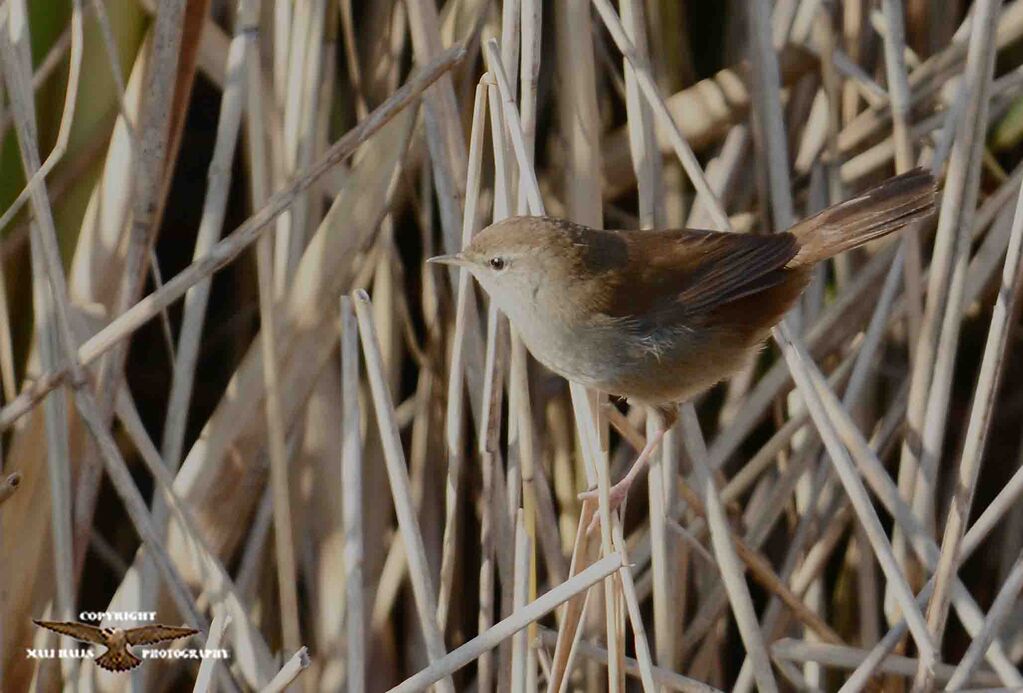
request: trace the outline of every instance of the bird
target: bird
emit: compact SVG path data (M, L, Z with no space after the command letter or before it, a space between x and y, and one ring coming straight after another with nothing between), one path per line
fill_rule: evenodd
M760 234L684 229L627 231L595 229L563 219L541 216L508 217L481 230L459 253L432 257L427 261L466 268L501 311L505 313L530 352L545 367L568 380L648 407L655 417L655 430L624 478L611 488L612 508L624 501L630 486L677 417L678 406L742 369L756 354L774 326L782 319L806 288L815 264L933 215L937 188L932 174L918 168L888 179L856 197L829 207L780 233Z
M173 640L196 634L198 630L187 627L178 627L155 624L127 629L94 626L78 622L59 622L32 620L37 625L81 641L103 645L108 649L95 660L96 664L109 671L120 672L131 670L140 664L142 660L133 654L130 645L144 645Z

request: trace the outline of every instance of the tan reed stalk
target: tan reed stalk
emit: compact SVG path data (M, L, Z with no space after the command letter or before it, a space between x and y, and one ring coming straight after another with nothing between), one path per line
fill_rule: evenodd
M858 648L821 643L811 643L786 638L776 641L772 646L773 656L792 661L803 662L813 661L835 669L851 669L864 660L866 652ZM880 664L879 672L912 677L918 665L917 659L902 656L890 655ZM947 683L955 668L940 662L936 667L936 683ZM998 686L999 680L988 671L972 680L973 685L983 685Z
M211 249L210 253L196 261L166 283L162 289L142 299L78 347L78 360L87 365L129 336L168 305L179 298L192 286L230 262L264 233L273 219L289 206L297 193L307 188L351 154L362 144L417 98L421 92L464 57L464 48L456 47L443 53L431 64L424 67L363 121L334 144L312 167L296 178L292 184L272 195L264 206ZM0 412L0 427L8 427L30 409L41 396L61 383L68 374L66 368L47 372Z
M518 509L514 545L514 555L513 613L526 607L531 579L530 558L532 551L530 539L526 531L523 511ZM526 693L530 676L528 672L528 629L522 629L512 636L511 669L510 690L514 693Z
M261 693L278 693L286 690L311 664L311 660L306 647L303 646L289 659L276 675L261 691Z
M963 453L960 458L958 481L949 510L936 571L935 593L929 605L930 610L947 610L948 602L939 600L939 595L948 595L947 583L961 562L957 555L965 532L972 505L980 470L980 465L990 425L990 419L1005 358L1008 336L1007 323L1016 312L1023 283L1023 192L1021 188L1021 195L1017 203L997 301L995 305L970 414ZM947 615L935 614L932 619L936 623L943 623Z
M846 411L835 399L833 394L821 381L819 373L804 356L805 371L799 377L808 376L815 391L811 394L821 402L820 418L835 427L828 433L840 437L847 451L838 447L846 454L836 465L836 471L842 470L852 455L860 472L886 507L893 515L920 559L929 569L933 569L938 559L937 545L896 491L891 480L858 429L852 424ZM981 617L979 609L968 592L957 578L953 583L952 598L963 625L971 635L979 629ZM1021 675L1008 661L998 642L987 653L993 666L1008 684L1015 686ZM878 551L878 559L884 570L887 552ZM855 495L850 491L850 499L855 510L857 501ZM916 614L904 611L910 619L915 619ZM833 445L828 447L833 459L835 455ZM849 483L843 477L843 483L849 492ZM800 351L797 346L793 351L798 358ZM870 524L864 523L865 530Z
M246 71L247 52L258 52L256 34L249 32L252 26L258 27L258 3L238 2L235 33L227 60L226 77L217 127L217 134L207 179L207 191L203 201L203 211L192 259L204 257L219 239L224 221L231 181L232 164L239 132L246 91L259 89L257 72ZM199 353L201 334L210 292L211 278L206 278L190 288L186 294L174 362L173 373L161 446L162 455L173 471L180 463L196 365Z
M248 683L253 686L265 682L273 673L271 656L267 646L246 610L241 594L235 588L225 567L210 550L198 530L194 515L174 489L174 479L163 463L158 450L147 432L133 400L123 387L116 402L116 414L148 470L153 477L173 521L186 537L190 559L201 566L200 578L208 594L217 596L211 599L215 612L222 607L230 618L225 627L231 627L234 654Z
M673 480L677 472L677 447L668 439L652 460L648 476L652 557L651 562L654 579L653 600L656 661L661 666L672 669L675 665L677 615L670 606L675 595L674 568L678 563L678 553L673 550L674 542L666 533L665 520L668 509L674 506L675 497ZM630 145L639 194L640 229L662 228L665 216L662 201L661 164L650 108L642 99L633 69L626 59L624 65ZM645 16L642 5L634 0L623 0L620 5L623 24L641 59L648 62L648 55ZM653 419L648 417L648 435L652 433Z
M31 61L25 1L17 0L7 8L9 14L0 38L4 76L11 102L10 106L28 184L22 194L31 196L36 219L33 223L31 250L32 299L40 359L43 368L53 369L61 359L59 340L63 337L57 324L56 286L47 281L48 270L42 243L51 229L39 228L46 223L40 208L48 205L41 190L41 184L49 170L63 156L75 108L82 61L83 22L81 3L74 3L71 23L72 35L70 72L57 146L40 166L36 140L37 120L34 99L30 85ZM46 455L50 494L50 515L56 595L53 614L57 619L72 619L75 599L71 505L72 496L70 447L68 437L66 392L60 391L49 396L44 403L46 414ZM71 680L77 677L77 662L64 662L65 676ZM71 640L63 638L63 646L70 646ZM3 329L9 337L9 327Z
M466 325L466 313L475 302L470 300L471 280L467 271L461 268L457 291L455 321L448 375L446 423L447 467L445 494L445 518L438 601L438 619L442 627L447 624L455 561L455 544L457 536L457 516L461 470L464 454L463 438L464 340ZM486 114L486 88L485 75L477 86L473 114L466 188L467 193L462 230L462 246L468 243L474 231L477 216Z
M434 663L444 657L444 641L436 621L436 593L433 587L409 489L408 475L389 391L386 386L375 329L371 318L369 298L364 291L358 290L353 298L371 391L393 499L407 555L409 574L413 586L420 624L430 660ZM453 684L449 678L439 684L440 690L453 691Z
M943 435L944 411L938 412L938 404L947 401L951 363L946 358L956 353L948 338L958 334L965 264L968 254L966 239L976 202L980 155L984 137L978 131L986 117L994 53L994 23L1001 3L997 0L982 0L975 15L966 71L972 88L965 112L957 127L951 153L927 287L927 299L920 337L914 352L907 423L914 436L903 444L899 469L899 489L904 499L912 499L915 512L927 528L934 527L933 506L938 451ZM904 537L898 532L892 536L897 553L903 551Z
M204 646L205 650L216 650L221 648L225 631L231 620L230 616L222 610L220 614L215 615L210 624L210 629ZM213 676L218 660L214 657L208 657L201 660L192 693L206 693L210 690Z
M751 659L758 688L767 691L777 690L766 648L757 623L756 616L742 570L731 539L726 515L707 463L707 453L695 414L691 405L682 406L681 415L683 430L683 439L692 465L695 484L700 491L705 505L713 550L747 653Z
M613 553L604 557L565 582L553 588L529 604L466 643L392 689L390 693L407 693L423 690L478 658L483 652L491 649L577 594L583 593L595 584L623 567L621 554Z

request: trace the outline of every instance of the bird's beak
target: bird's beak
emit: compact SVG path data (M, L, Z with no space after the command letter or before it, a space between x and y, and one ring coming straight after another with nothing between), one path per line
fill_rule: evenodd
M456 253L457 254L442 255L429 258L427 262L435 264L446 264L450 265L463 266L468 264L468 260L460 253Z

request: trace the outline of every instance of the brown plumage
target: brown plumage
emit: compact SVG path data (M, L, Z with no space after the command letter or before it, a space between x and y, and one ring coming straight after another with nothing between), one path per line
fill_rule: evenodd
M633 231L597 230L556 218L519 216L496 223L479 233L462 253L431 260L466 267L510 320L533 355L551 370L575 382L645 404L661 415L661 432L675 419L678 402L691 398L742 368L805 288L815 263L894 231L933 212L935 193L933 177L918 169L886 181L858 197L833 206L783 232L769 235L737 234L695 230ZM658 438L650 440L633 469L638 469L656 444ZM635 471L622 482L626 491Z
M139 665L143 661L132 653L130 646L152 644L189 636L199 632L194 628L168 626L157 624L127 629L99 627L77 622L55 622L34 620L34 624L81 641L103 645L108 649L94 661L101 667L110 671L121 672L129 670Z
M515 217L497 223L480 232L462 254L438 259L467 266L510 319L535 357L554 371L573 381L653 406L671 418L675 403L699 393L740 369L802 292L814 263L884 235L932 213L935 194L933 177L918 169L889 180L855 198L829 208L781 233L761 235L692 230L636 231L597 230L563 220L543 217Z

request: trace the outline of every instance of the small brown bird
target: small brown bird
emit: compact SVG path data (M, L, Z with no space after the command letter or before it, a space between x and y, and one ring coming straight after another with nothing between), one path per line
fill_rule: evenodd
M175 627L156 624L128 629L98 627L76 622L55 622L34 620L34 624L82 641L104 645L107 649L102 655L95 659L95 663L104 669L115 672L127 671L139 665L143 661L132 653L130 646L151 644L185 637L198 633L196 629L184 627Z
M429 261L466 267L511 321L532 354L549 369L569 380L652 407L662 422L624 479L611 490L615 506L625 498L630 484L677 415L677 403L693 397L741 369L804 290L815 263L895 231L934 212L935 182L931 175L919 169L889 179L858 197L835 205L779 234L761 235L692 230L624 231L597 230L556 218L514 216L482 230L460 254L434 257Z

